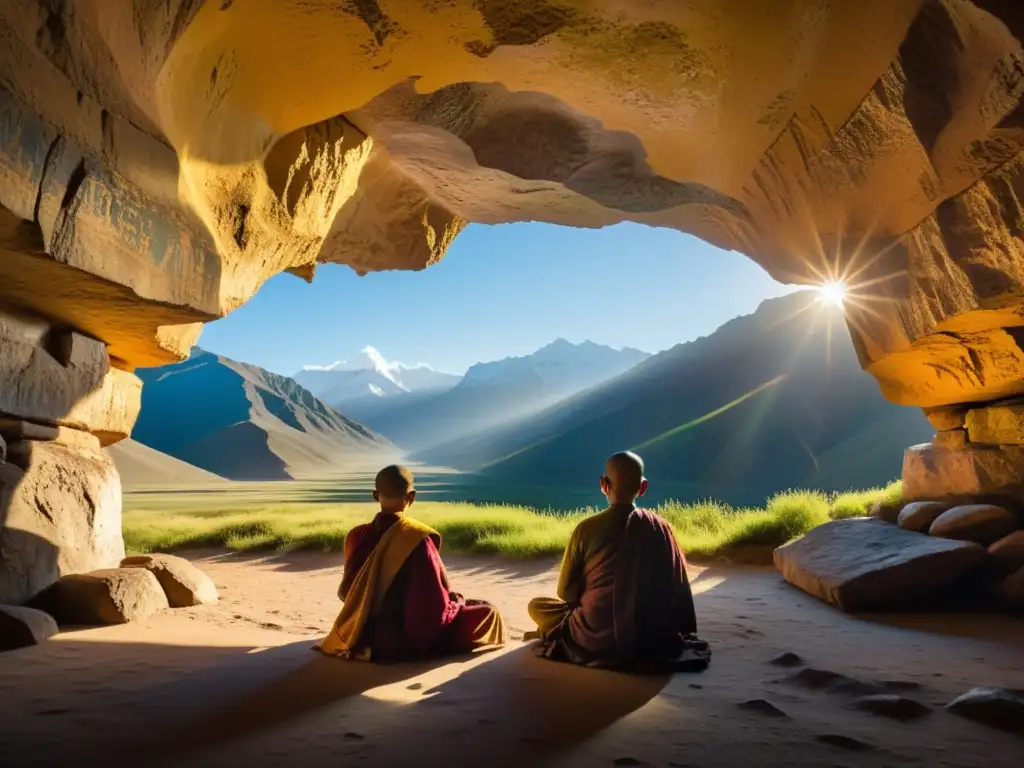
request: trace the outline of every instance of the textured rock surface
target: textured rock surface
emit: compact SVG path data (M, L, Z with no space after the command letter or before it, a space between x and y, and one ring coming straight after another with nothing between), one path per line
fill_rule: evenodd
M183 359L204 323L236 309L273 275L285 270L310 280L318 263L343 263L357 270L420 269L437 262L467 222L541 221L598 228L627 220L682 230L749 255L779 280L811 284L838 277L851 285L845 316L861 362L895 403L952 410L1024 394L1024 107L1024 20L1010 0L921 0L752 3L733 0L628 3L611 0L473 0L361 2L140 0L9 0L0 11L0 304L20 309L0 318L0 415L90 431L106 445L128 434L139 405L134 369ZM984 454L958 436L941 438L947 457L910 455L910 500L937 496L928 484L959 494L1021 492L1024 457L1005 442Z
M992 405L982 408L972 409L967 413L965 423L972 442L983 444L996 444L1024 445L1024 403L1015 402L1011 404Z
M1024 530L1014 532L992 544L988 549L990 563L997 572L1008 574L1020 569L1024 569Z
M114 568L64 576L40 596L39 604L46 607L61 625L84 625L117 624L140 620L168 607L168 600L155 575L145 568Z
M1014 531L1017 521L1013 513L994 505L979 504L957 506L947 510L937 517L929 528L930 535L951 539L974 542L987 546Z
M121 528L121 492L119 480L111 459L101 451L74 450L49 442L21 442L9 444L8 461L0 466L0 508L5 516L0 532L0 603L23 603L64 574L115 566L124 556Z
M7 651L38 644L43 642L58 632L58 626L51 616L42 611L26 607L0 605L0 651Z
M936 538L915 533L876 520L853 519L829 522L812 530L802 537L775 550L774 563L789 583L848 612L887 610L911 606L917 601L934 595L985 562L985 550L976 544Z
M966 411L962 408L948 407L941 407L939 408L925 408L924 413L926 417L935 429L940 432L962 428L965 426Z
M218 592L212 580L197 567L184 558L171 555L158 554L127 557L121 563L121 568L143 568L154 574L167 597L170 607L183 607L216 603L218 599Z
M936 518L949 509L949 505L939 502L925 502L913 502L905 506L900 513L897 521L899 526L906 530L917 532L926 532L930 527Z
M909 501L942 498L968 498L981 496L1000 495L1020 498L1024 493L1024 446L991 446L969 445L961 449L949 449L928 443L909 447L904 455L903 474L903 497Z
M947 710L961 716L1010 732L1024 735L1024 691L995 688L974 688L956 699L947 705Z

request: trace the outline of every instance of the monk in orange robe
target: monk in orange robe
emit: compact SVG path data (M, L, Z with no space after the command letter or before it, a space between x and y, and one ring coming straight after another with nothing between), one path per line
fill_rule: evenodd
M582 521L572 534L561 565L556 598L532 599L527 610L538 627L539 654L548 658L597 667L622 668L656 668L664 666L687 671L701 671L711 659L708 645L696 637L697 621L684 559L668 523L655 513L635 507L636 499L647 491L642 459L630 451L610 456L599 483L610 504L607 509Z
M452 591L440 555L441 537L438 532L404 514L415 501L414 475L406 468L392 464L376 475L374 497L382 509L371 522L354 528L346 537L344 574L338 593L344 604L332 630L318 648L325 654L368 661L390 661L469 652L482 648L505 645L506 633L502 617L491 604L466 599Z

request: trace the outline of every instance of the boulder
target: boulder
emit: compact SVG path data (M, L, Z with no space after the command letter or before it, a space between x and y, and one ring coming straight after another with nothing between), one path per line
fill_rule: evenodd
M970 410L966 416L965 423L971 442L995 445L1024 445L1024 402L1016 402L989 406Z
M1008 689L978 687L962 695L946 706L947 710L960 716L1003 730L1024 736L1024 691Z
M938 407L936 408L927 408L923 409L925 416L935 429L940 432L959 429L964 427L966 414L964 408L952 407Z
M124 554L121 526L121 491L119 478L111 458L101 449L70 448L53 442L21 441L9 443L7 462L0 465L0 509L5 510L0 532L0 604L23 604L56 581L63 574L84 572L117 566Z
M907 504L901 511L898 518L898 525L905 530L917 532L927 532L936 518L949 509L949 505L938 502L923 501Z
M53 618L43 611L21 606L8 606L0 605L0 652L40 644L58 632L58 627Z
M903 497L908 501L942 498L973 498L991 496L1005 496L1019 498L1024 495L1024 446L993 446L969 444L962 448L951 448L925 443L908 448L904 454L902 478L903 482Z
M987 546L1007 535L1015 530L1017 523L1015 515L1002 507L986 504L956 506L945 511L934 520L929 529L930 535L951 539L974 542Z
M830 522L813 529L802 537L778 548L774 553L775 565L789 583L848 612L898 609L940 592L983 563L986 556L985 549L976 544L920 535L876 520L860 518Z
M126 557L121 563L121 568L143 568L153 573L163 589L171 607L185 607L206 604L215 604L218 600L218 592L212 580L196 566L184 558L165 554Z
M169 607L168 600L155 575L145 568L113 568L89 573L68 575L63 577L41 597L40 604L49 608L60 624L96 625L101 624L117 624L140 620Z
M988 549L989 559L989 564L997 573L1004 574L1012 573L1024 567L1024 529L1012 533L993 543Z

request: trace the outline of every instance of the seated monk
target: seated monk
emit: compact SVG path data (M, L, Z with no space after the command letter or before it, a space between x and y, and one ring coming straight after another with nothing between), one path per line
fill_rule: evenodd
M610 456L599 484L610 505L607 509L580 522L572 534L563 558L557 588L558 599L538 598L531 601L527 610L539 629L533 636L540 638L539 655L588 666L614 668L647 668L673 664L682 669L705 669L710 656L707 645L696 638L696 615L684 559L668 523L652 512L636 508L635 499L647 491L642 458L628 451Z
M441 537L435 530L403 514L415 501L414 477L408 469L394 465L383 468L376 476L374 498L382 508L372 522L353 528L346 537L344 574L338 593L344 604L331 632L318 647L325 654L367 661L389 661L465 652L506 643L506 634L501 615L492 605L479 601L468 601L451 590L440 555Z

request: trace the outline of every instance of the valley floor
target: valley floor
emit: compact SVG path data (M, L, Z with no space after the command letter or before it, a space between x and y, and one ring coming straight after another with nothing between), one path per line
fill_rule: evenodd
M537 659L522 641L528 598L554 591L556 562L449 557L454 586L469 596L495 601L506 616L514 641L502 652L425 664L374 666L326 659L310 648L329 627L338 607L339 556L305 552L255 556L206 551L189 553L220 587L219 605L171 611L137 624L62 633L42 646L0 655L0 764L7 766L96 764L143 756L147 765L418 766L592 765L723 766L1019 766L1024 764L1024 741L944 712L941 706L976 685L1024 688L1024 622L989 616L849 618L789 587L770 568L692 568L702 635L714 648L713 665L703 674L647 678L580 669ZM853 696L873 688L897 692L935 709L923 719L906 724L853 709ZM786 667L771 663L786 651L801 656L802 664Z

